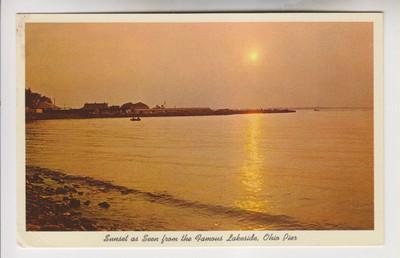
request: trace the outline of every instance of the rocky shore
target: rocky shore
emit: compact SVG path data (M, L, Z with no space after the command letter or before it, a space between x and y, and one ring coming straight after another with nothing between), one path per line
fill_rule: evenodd
M110 191L116 191L121 194L119 190L123 191L125 189L114 189L118 187L109 183L87 177L74 176L51 170L36 167L26 166L26 231L89 231L112 230L117 230L118 226L109 221L109 224L103 222L107 218L102 218L102 222L100 225L95 217L90 215L91 212L95 212L99 210L106 214L111 205L108 201L100 199Z
M304 224L284 215L276 215L230 207L177 198L167 193L159 192L149 192L138 189L123 186L85 176L79 176L39 167L26 166L26 231L149 231L172 230L227 230L274 229L278 228L295 229L301 229L322 228L322 226ZM173 214L179 217L165 216L161 214ZM243 226L243 221L253 223Z

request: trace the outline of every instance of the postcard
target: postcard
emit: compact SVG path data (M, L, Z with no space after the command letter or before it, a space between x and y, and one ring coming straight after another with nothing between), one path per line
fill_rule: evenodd
M352 245L383 245L383 108L382 13L172 13L166 14L19 14L17 18L17 81L18 159L17 168L18 242L25 247L130 247Z

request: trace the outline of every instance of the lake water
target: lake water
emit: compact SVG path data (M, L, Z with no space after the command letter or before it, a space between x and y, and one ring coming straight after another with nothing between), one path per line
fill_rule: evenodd
M27 164L45 168L61 170L69 174L89 176L150 193L164 193L182 201L178 204L145 200L137 196L111 197L113 218L127 224L131 224L142 230L228 230L251 229L373 229L373 110L323 110L319 112L304 110L294 113L191 117L166 117L144 118L139 122L132 122L127 118L59 120L36 121L26 124Z

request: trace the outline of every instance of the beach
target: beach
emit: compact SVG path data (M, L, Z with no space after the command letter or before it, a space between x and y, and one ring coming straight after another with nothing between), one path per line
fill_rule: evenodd
M26 231L33 231L141 231L158 228L167 229L161 225L157 225L156 221L149 227L142 223L142 219L138 218L135 224L116 219L112 219L113 215L112 206L116 203L120 204L124 202L122 196L131 195L127 202L134 201L134 196L138 197L145 202L164 205L171 205L181 209L196 209L202 213L212 213L215 217L222 216L226 217L226 223L214 224L214 229L230 225L229 218L239 216L250 220L261 221L267 226L272 227L276 224L285 224L290 228L298 229L306 227L292 218L282 215L261 214L257 212L245 212L241 210L220 206L203 204L186 200L181 200L167 194L151 193L116 185L111 183L89 177L69 175L61 172L39 167L26 166ZM136 210L130 210L130 219L137 217L136 213L143 212Z

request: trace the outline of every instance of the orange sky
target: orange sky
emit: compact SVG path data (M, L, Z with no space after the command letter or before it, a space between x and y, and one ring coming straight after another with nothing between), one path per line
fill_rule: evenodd
M26 24L26 87L55 99L58 106L80 107L86 102L106 102L113 104L141 101L152 106L166 102L168 106L190 107L197 106L244 108L313 106L370 107L373 102L373 68L372 23L276 23L264 23L158 23L70 24Z

